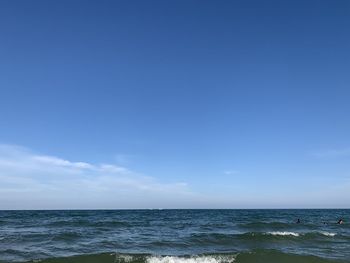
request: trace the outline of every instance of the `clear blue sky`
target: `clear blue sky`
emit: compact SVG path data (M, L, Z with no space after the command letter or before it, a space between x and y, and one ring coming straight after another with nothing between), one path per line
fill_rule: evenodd
M349 207L350 199L350 1L195 1L0 1L0 181L0 208L124 208L191 207L195 208L310 207Z

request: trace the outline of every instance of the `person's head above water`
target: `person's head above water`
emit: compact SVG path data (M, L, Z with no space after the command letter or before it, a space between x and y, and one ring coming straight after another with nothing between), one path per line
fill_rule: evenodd
M343 219L339 219L338 224L342 224L343 223Z
M301 222L299 218L297 219L297 223L300 223Z

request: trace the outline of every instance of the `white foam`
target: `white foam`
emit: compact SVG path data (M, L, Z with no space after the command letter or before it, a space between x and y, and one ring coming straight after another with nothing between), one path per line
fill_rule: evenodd
M147 258L147 263L230 263L234 262L235 258L232 254L231 256L225 255L219 255L217 256L202 256L186 257L166 256L163 257L159 256L152 256Z
M291 232L283 231L285 232L279 231L274 231L272 232L271 232L266 233L272 235L285 236L293 236L298 237L299 235L299 233Z
M320 234L327 236L334 237L336 234L337 233L325 232L320 232Z
M292 236L297 237L301 235L305 235L311 233L316 233L314 232L304 233L300 234L295 232L291 232L285 231L286 232L279 231L275 231L273 232L268 232L266 233L270 235L281 236ZM333 237L337 234L335 233L322 231L320 232L315 232L325 236Z
M119 258L121 258L123 261L127 263L132 261L133 259L134 258L130 255L122 254L116 254L116 259Z

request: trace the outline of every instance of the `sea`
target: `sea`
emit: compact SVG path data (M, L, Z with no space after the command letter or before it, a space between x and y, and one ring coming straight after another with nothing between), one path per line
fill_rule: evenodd
M307 263L350 262L350 210L207 210L92 210L26 211L0 211L0 262L84 263L250 263ZM341 217L345 223L336 224Z

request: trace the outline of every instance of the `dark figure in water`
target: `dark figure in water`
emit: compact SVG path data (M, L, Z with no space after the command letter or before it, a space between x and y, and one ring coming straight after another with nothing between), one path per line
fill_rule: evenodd
M343 224L343 219L339 219L338 223L336 224Z
M299 224L301 223L300 219L298 218L296 223Z

